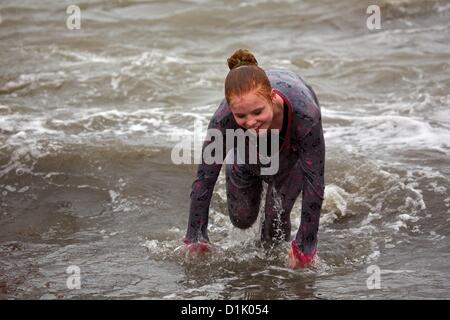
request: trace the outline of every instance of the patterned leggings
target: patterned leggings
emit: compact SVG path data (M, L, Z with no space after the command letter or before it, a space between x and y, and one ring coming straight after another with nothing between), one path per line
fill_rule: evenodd
M265 216L261 234L261 240L266 241L289 241L291 229L290 213L297 197L302 190L303 182L303 172L298 161L289 171L279 169L279 173L273 176L259 176L250 170L249 165L233 164L226 164L226 180L227 202L229 214L232 224L238 228L245 229L253 225L257 218L259 210L262 194L262 182L265 181L268 183L265 206Z

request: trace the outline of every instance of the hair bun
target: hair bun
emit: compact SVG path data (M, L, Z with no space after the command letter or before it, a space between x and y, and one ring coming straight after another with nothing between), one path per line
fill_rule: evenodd
M232 70L243 65L253 65L257 66L258 65L257 61L255 57L249 50L245 49L239 49L234 52L232 56L227 59L227 62L230 70Z

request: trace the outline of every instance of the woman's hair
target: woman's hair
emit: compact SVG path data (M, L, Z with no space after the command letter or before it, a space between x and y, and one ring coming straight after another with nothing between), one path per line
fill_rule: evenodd
M247 94L254 91L259 95L271 101L271 85L265 71L259 67L256 59L250 51L246 49L237 49L227 61L230 70L225 80L225 96L229 105L233 97Z

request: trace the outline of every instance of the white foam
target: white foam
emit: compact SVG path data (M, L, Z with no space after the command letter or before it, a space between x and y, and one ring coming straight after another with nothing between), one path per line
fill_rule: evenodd
M157 250L159 247L159 241L157 240L147 240L146 242L141 245L145 247L151 251Z
M106 57L103 53L101 56L93 53L91 52L86 52L71 50L72 51L67 50L63 50L56 48L53 51L53 53L58 53L64 56L72 58L77 60L77 62L73 62L71 63L65 62L65 66L69 65L74 65L79 64L85 62L90 62L108 64L114 65L117 61L118 60L112 57Z
M168 146L174 146L174 141L178 142L180 138L188 136L194 136L195 124L201 123L203 127L206 127L208 114L202 113L188 112L175 110L169 111L159 108L152 108L143 110L131 111L120 111L116 109L108 110L100 110L95 109L81 111L79 114L69 119L57 116L47 121L59 130L54 132L60 132L66 138L69 136L63 134L67 127L69 131L73 127L81 128L77 138L101 137L102 135L123 136L132 136L137 134L147 137L150 143Z
M15 192L16 190L16 188L12 186L8 185L7 184L4 188L8 191L11 192Z
M368 216L361 222L361 225L368 225L372 223L372 221L381 219L382 217L379 213L375 213L369 212Z
M448 194L447 189L448 191L447 187L443 186L438 186L438 182L434 181L435 182L430 182L431 189L428 189L436 193L443 194Z
M113 190L109 190L109 194L111 199L111 202L115 202L118 198L120 195L119 193Z
M11 112L11 108L8 106L4 105L0 105L0 111L5 112L6 110L6 114L7 113Z
M31 188L29 186L25 186L23 187L17 191L19 192L17 193L23 193L29 190Z
M323 207L322 211L324 213L321 219L321 224L326 224L330 223L339 218L346 216L348 212L347 208L348 200L351 196L344 189L334 184L328 184L325 188Z
M386 227L395 230L397 232L401 229L399 228L403 228L407 229L407 226L403 221L399 220L393 223L389 223L385 224Z
M399 149L422 150L433 150L450 155L450 130L440 127L431 126L427 121L417 118L389 115L360 116L352 115L343 115L333 117L336 119L350 120L352 124L344 127L342 126L328 127L325 135L328 140L334 140L341 145L343 141L358 141L358 146L364 149L398 151Z
M329 145L349 145L364 155L374 151L381 152L383 160L386 152L397 155L399 150L406 152L410 150L424 152L429 150L450 156L450 129L447 125L450 121L450 114L447 109L450 96L434 95L423 91L419 88L408 97L395 95L381 96L376 101L362 102L355 106L345 106L335 105L328 107L322 107L322 114L327 121L331 121L332 125L324 126L326 139Z
M182 232L181 231L179 228L175 227L170 227L172 228L168 229L168 233L169 232L177 234Z
M114 91L118 91L119 85L122 79L121 80L121 76L116 76L114 77L115 76L111 77L111 86Z
M437 242L445 239L447 237L444 235L440 235L435 232L437 231L430 231L429 234L428 238L430 241Z
M378 259L380 255L380 251L377 250L373 252L367 257L369 263L370 262L371 262Z
M50 140L50 141L42 139L42 134L39 134L40 126L36 125L38 132L33 132L32 130L26 131L19 131L7 138L3 146L3 149L8 149L9 161L1 167L0 174L0 178L12 171L14 171L19 175L32 172L34 166L37 160L38 159L54 152L61 148L56 141ZM41 125L41 121L36 120L32 123L37 123Z
M7 82L4 86L0 87L0 93L4 92L6 93L10 93L16 90L21 89L36 81L38 77L36 74L21 74L18 79Z
M409 273L414 273L417 271L413 270L407 270L409 269L401 270L403 269L397 270L381 269L381 274L392 274Z
M144 125L141 123L137 123L139 124L134 124L129 127L130 132L131 131L135 131L133 132L140 131L145 132L149 129L146 128L148 127Z
M193 288L185 290L184 293L206 292L210 294L212 292L221 292L225 289L225 285L222 283L221 283L215 282L217 283L205 285L197 288Z
M441 13L447 11L449 11L450 9L450 3L445 4L435 3L434 5L434 9L435 9L437 13Z
M420 219L418 217L409 215L410 214L400 214L398 217L401 219L399 220L406 221L416 222Z

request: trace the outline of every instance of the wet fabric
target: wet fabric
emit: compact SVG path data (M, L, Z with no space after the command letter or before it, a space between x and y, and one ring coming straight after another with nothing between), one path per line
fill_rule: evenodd
M261 202L262 182L265 181L268 185L265 203L265 217L261 234L262 240L272 241L277 240L289 240L291 227L290 214L298 195L302 192L301 222L294 240L301 252L312 255L317 250L317 236L324 191L324 178L325 148L319 103L314 92L299 75L288 70L266 70L273 89L283 98L287 115L286 137L279 148L279 169L274 175L261 175L261 169L264 165L259 162L255 164L226 164L226 184L228 213L233 224L240 228L249 228L256 220ZM197 176L192 185L191 200L188 225L185 240L190 242L209 241L207 229L209 208L214 187L223 163L206 164L203 158L201 163L198 167ZM226 150L226 129L242 129L237 124L225 99L224 98L210 121L208 129L219 129L223 136L223 152L224 158L230 150L236 155L236 149ZM215 140L204 140L202 151Z

